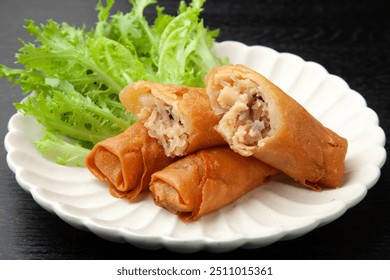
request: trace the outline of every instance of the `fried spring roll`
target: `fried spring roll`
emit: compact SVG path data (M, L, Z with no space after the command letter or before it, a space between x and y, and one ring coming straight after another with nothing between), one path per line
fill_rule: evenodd
M214 211L236 200L248 192L259 186L279 171L270 166L252 157L243 157L233 151L227 146L223 146L199 151L189 155L181 159L161 170L153 174L150 189L153 197L156 204L179 216L184 221L188 222L197 220L206 214Z
M164 148L166 155L170 157L186 155L198 150L215 146L224 143L223 139L213 128L218 122L219 117L215 116L210 106L209 102L205 89L188 87L177 85L167 85L143 81L139 81L125 87L120 94L120 99L126 108L144 122L145 127L147 127L150 136L157 139Z
M206 76L206 88L213 110L221 119L215 128L230 146L234 150L244 156L253 156L278 169L306 186L319 190L323 187L335 188L339 186L344 170L344 162L348 145L347 140L324 126L297 102L270 81L260 74L242 65L228 65L214 69Z
M99 180L107 182L111 194L115 197L123 197L129 200L133 199L141 192L148 189L152 173L157 171L172 163L175 159L166 157L163 149L158 143L156 139L150 137L142 123L138 121L122 133L113 137L107 139L95 145L95 146L86 158L86 166Z

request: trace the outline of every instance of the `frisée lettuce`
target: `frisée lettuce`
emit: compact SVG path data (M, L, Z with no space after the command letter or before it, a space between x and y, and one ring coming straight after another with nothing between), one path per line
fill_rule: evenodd
M133 8L127 13L120 12L110 14L115 0L107 0L105 4L100 0L95 7L98 13L96 25L88 31L85 26L78 27L65 23L58 23L51 19L44 24L37 25L33 20L26 20L25 30L35 37L35 42L24 42L16 56L19 67L13 68L0 64L0 76L21 88L24 94L32 93L21 102L13 104L22 114L34 116L44 129L44 136L34 144L44 155L60 164L75 166L84 166L84 158L93 146L99 142L122 132L136 121L136 116L126 112L118 97L120 90L128 84L140 80L179 84L191 86L204 86L204 77L211 68L224 63L213 51L212 47L219 30L208 30L200 16L205 0L193 0L188 6L184 0L180 2L177 16L165 14L163 8L157 5L157 0L129 0ZM157 16L151 25L144 14L146 7L156 3Z

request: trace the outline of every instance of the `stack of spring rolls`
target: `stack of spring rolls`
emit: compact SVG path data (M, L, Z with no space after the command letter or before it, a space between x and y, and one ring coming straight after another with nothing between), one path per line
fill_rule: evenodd
M281 171L308 188L315 190L339 187L344 173L344 164L347 148L347 140L324 126L298 103L270 81L260 74L242 65L228 65L215 68L206 76L206 88L195 88L178 85L165 85L151 82L141 81L130 84L124 88L120 94L120 99L128 111L138 116L138 121L121 134L103 141L95 146L86 159L86 164L90 171L99 179L107 182L111 194L116 197L123 197L131 201L146 189L150 191L156 204L179 216L184 221L195 221L205 215L231 203L250 191L260 186Z

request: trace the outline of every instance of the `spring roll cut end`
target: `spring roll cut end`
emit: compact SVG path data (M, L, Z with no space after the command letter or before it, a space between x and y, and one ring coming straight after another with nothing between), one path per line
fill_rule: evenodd
M160 180L156 180L151 184L150 188L155 204L164 208L175 214L182 213L191 212L194 205L183 200L178 191L170 185L165 182Z
M215 113L221 115L221 119L215 128L223 137L233 150L244 156L253 156L280 170L301 183L314 189L325 187L333 188L338 186L343 173L343 168L347 147L347 140L324 126L296 101L282 90L262 75L242 65L232 65L215 67L206 77L206 90Z
M187 155L197 150L214 146L223 143L223 139L214 129L214 125L218 123L218 118L213 113L209 103L208 97L204 88L197 88L178 85L167 84L163 84L141 81L127 87L127 91L121 94L123 102L126 102L126 98L133 95L132 89L138 98L141 109L137 113L137 117L142 120L151 137L157 139L159 143L163 146L166 156L171 157Z
M259 147L263 146L268 137L272 137L278 122L278 116L270 110L269 103L273 101L268 99L263 85L259 84L248 78L236 73L232 70L221 73L215 73L211 72L208 77L208 93L214 113L222 117L215 129L219 132L234 150L244 156L251 156Z
M125 131L115 136L96 144L86 158L86 166L99 180L107 182L111 194L116 197L124 197L130 201L143 191L148 189L152 173L158 171L176 160L165 156L163 148L158 144L157 140L152 138L148 135L147 131L141 122L136 122Z

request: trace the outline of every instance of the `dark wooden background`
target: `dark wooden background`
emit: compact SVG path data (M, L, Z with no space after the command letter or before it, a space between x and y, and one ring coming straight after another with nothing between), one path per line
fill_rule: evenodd
M345 79L351 88L362 94L368 104L379 116L381 127L386 131L387 139L390 126L389 102L390 90L390 10L384 1L374 0L319 0L315 1L305 0L288 1L284 0L207 0L203 14L207 26L220 29L219 41L234 40L250 45L265 45L278 51L294 53L306 60L318 62L330 72ZM384 165L381 177L362 202L348 211L340 218L297 239L280 242L255 250L239 249L225 254L213 254L205 252L180 255L163 249L155 251L142 250L127 244L117 244L106 241L89 232L79 231L43 209L35 203L31 196L19 187L5 161L6 153L2 145L0 152L0 259L198 259L390 259L390 172L388 162ZM40 23L49 18L77 25L86 24L91 27L96 19L95 0L0 0L0 63L11 66L14 61L14 55L21 46L17 38L30 39L23 30L24 19L33 19ZM0 80L0 94L1 140L6 135L8 118L15 112L12 102L22 99L19 90L10 86L5 80ZM160 0L160 4L166 7L166 11L175 13L179 1ZM117 0L116 9L126 10L131 7L126 0ZM389 140L385 146L389 152Z

